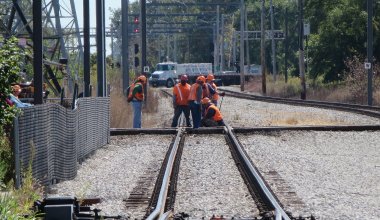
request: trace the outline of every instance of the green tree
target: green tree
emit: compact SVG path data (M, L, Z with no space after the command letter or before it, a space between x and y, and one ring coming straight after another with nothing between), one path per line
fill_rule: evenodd
M332 81L342 79L346 68L345 61L355 56L366 56L366 36L367 20L366 3L360 0L349 0L327 1L310 0L305 2L305 20L310 21L312 32L309 39L309 72L311 77L315 78L321 75L324 76L325 81ZM379 41L379 36L375 34L375 48ZM375 57L379 58L378 50L375 49ZM375 21L375 31L378 30L378 23Z
M3 44L0 48L0 106L0 123L2 126L8 126L11 124L14 117L17 111L14 107L9 106L6 101L8 96L11 92L11 84L16 83L19 77L20 67L22 65L22 61L24 56L23 51L19 48L17 44L18 40L14 37L8 39L5 39ZM0 134L2 133L1 130L5 128L3 127L0 130Z

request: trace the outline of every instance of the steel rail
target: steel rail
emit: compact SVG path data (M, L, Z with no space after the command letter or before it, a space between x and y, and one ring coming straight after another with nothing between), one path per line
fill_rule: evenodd
M380 118L380 107L374 106L370 106L354 104L343 103L333 102L329 102L310 100L303 100L283 98L265 96L261 96L233 91L219 88L220 91L224 91L229 95L233 97L252 100L276 103L295 105L304 106L317 107L344 111L356 113L373 117Z
M181 138L182 138L183 131L182 127L177 130L177 133L173 146L172 150L169 157L168 163L166 167L165 172L162 183L157 204L155 208L152 212L147 218L147 220L151 220L156 219L163 215L166 202L167 196L170 180L170 178L172 171L173 166Z
M227 125L224 129L236 151L236 152L241 159L240 163L244 163L242 165L246 168L247 174L251 177L253 177L254 181L258 184L261 196L263 196L265 200L269 202L271 206L275 209L276 217L276 219L290 220L290 218L286 212L283 209L275 197L265 183L263 179L256 168L254 167L249 158L243 149L243 148L240 143L235 136L233 132L233 128Z

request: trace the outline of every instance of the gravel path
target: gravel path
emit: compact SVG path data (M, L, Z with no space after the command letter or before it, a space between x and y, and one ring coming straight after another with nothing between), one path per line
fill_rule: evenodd
M380 153L379 149L380 137L380 132L312 132L287 132L249 135L251 136L240 135L239 139L245 147L247 152L269 183L287 209L297 216L301 214L312 214L319 219L362 219L371 220L379 219L380 213ZM302 201L302 204L293 204L285 199L281 187L284 183L292 191L296 193L295 197ZM277 178L273 178L273 173L278 173Z
M204 216L207 220L213 215L222 215L225 217L245 218L258 216L258 211L254 202L234 162L224 139L223 135L196 135L194 136L187 136L180 166L175 208L175 213L184 212L190 214L191 219L200 219Z
M158 172L166 152L172 140L172 136L166 135L160 135L158 140L156 135L135 135L133 136L121 136L111 137L111 143L108 145L96 151L96 153L80 165L77 176L74 180L66 181L53 185L49 197L62 196L74 196L78 198L100 198L102 202L93 206L102 209L102 215L120 215L124 217L128 216L132 219L136 218L141 219L144 215L146 210L126 210L124 201L136 185L141 175L151 169L155 169ZM152 185L153 188L155 182Z
M226 95L223 100L219 100L218 108L221 103L221 112L226 122L230 125L236 127L274 126L291 126L314 125L357 125L380 124L380 119L348 112L338 111L326 109L310 107L295 106L283 104L278 104L240 99ZM157 117L161 120L155 127L168 127L168 121L170 121L174 114L170 104L163 102L161 103L167 106L160 108L161 117ZM226 87L226 89L237 90L237 87Z

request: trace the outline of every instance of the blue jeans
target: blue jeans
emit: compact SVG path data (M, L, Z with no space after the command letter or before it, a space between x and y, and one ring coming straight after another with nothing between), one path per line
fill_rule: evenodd
M201 123L201 105L199 104L197 104L193 101L192 100L189 104L193 121L193 128L199 128Z
M132 102L133 112L133 128L141 128L141 124L142 108L142 103L141 101L137 101L133 100Z

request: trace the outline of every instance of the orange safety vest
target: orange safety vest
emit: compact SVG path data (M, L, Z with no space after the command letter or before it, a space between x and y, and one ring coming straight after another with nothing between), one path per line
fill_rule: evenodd
M190 88L191 86L187 83L184 85L183 85L180 83L177 84L177 85L173 87L173 94L176 98L176 104L179 105L188 105L188 101L190 92Z
M128 98L132 100L134 98L138 101L143 101L144 99L144 89L142 83L138 82L137 83L133 83L130 88ZM136 96L133 96L133 90L134 90L136 85L141 85L142 89L142 92L139 92L134 95Z
M199 101L201 100L197 100L197 91L199 87L200 86L202 86L198 83L195 83L191 86L190 91L190 92L188 100L191 101ZM202 97L201 98L202 100Z
M217 101L219 98L217 87L215 83L213 82L210 83L210 84L215 91L215 93L212 97L212 100Z
M212 119L217 122L222 120L223 118L221 113L219 109L213 104L211 104L207 109L205 115L207 115L207 113L210 108L214 109L215 113L215 114Z
M202 98L208 97L206 98L211 98L210 95L209 87L208 87L207 83L204 83L203 85L205 89L204 90L203 87L202 86L203 91L202 92Z

